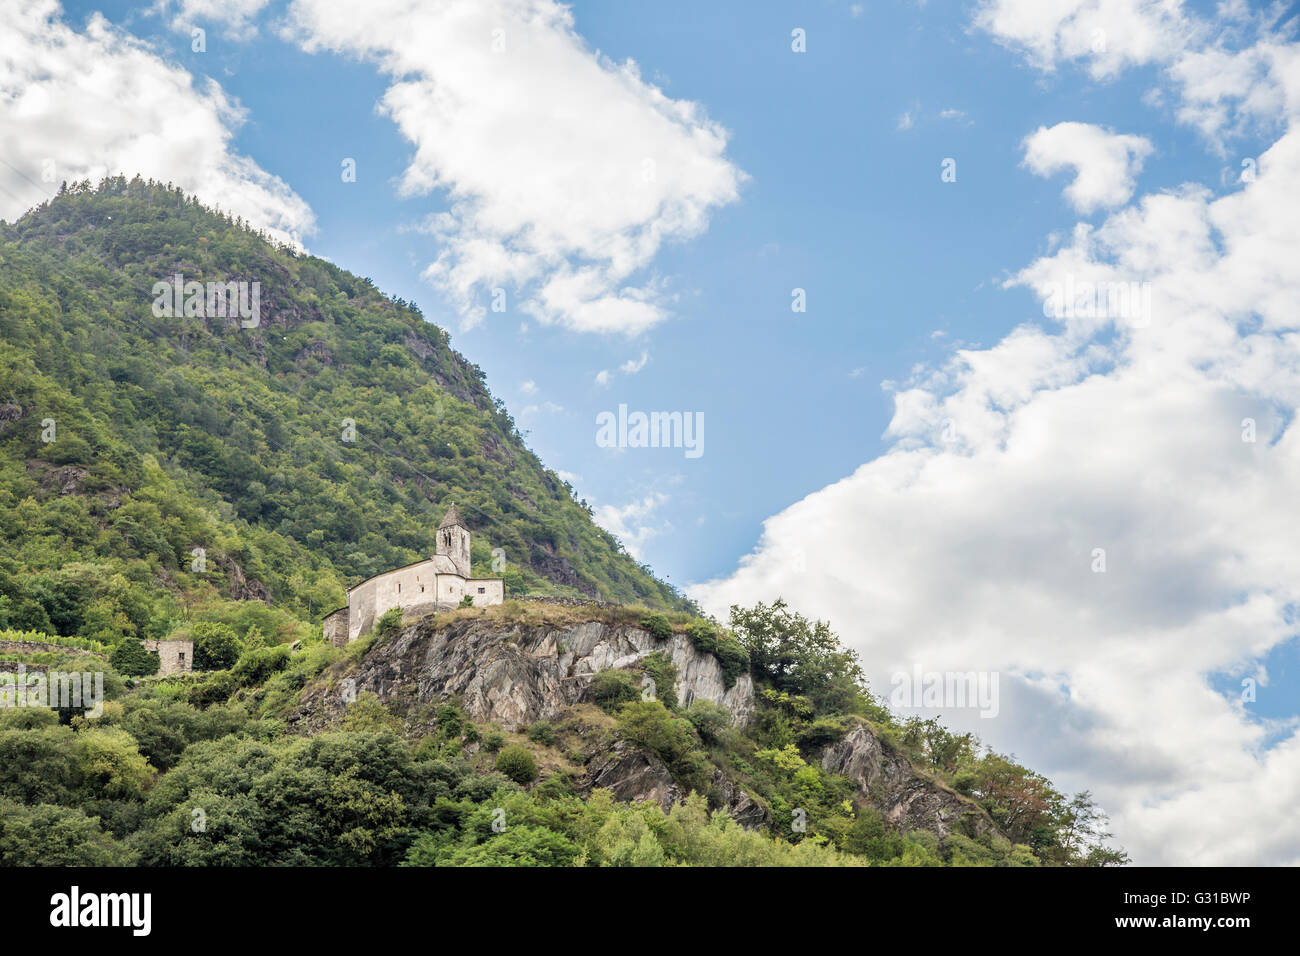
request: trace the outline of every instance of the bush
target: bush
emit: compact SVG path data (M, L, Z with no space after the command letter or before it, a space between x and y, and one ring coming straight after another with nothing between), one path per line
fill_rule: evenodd
M644 672L653 682L653 696L661 701L668 709L676 711L679 703L676 689L677 669L667 654L657 652L646 656L641 662Z
M473 597L467 594L463 596L458 606L461 608L468 608L473 607Z
M483 736L482 744L485 750L495 753L501 750L505 743L504 735L498 731L490 731Z
M245 653L238 661L232 670L232 674L241 686L248 687L261 685L273 675L289 667L291 652L285 644L272 647L259 647Z
M723 672L725 686L730 690L738 677L750 671L750 659L747 648L728 631L720 631L714 622L707 620L696 620L687 625L685 632L695 649L711 654L717 658Z
M520 745L515 744L504 748L497 756L495 769L516 783L524 785L536 779L538 775L538 769L532 753Z
M395 636L401 631L403 613L401 608L392 608L385 612L378 620L375 626L375 634L377 639L386 640Z
M652 614L640 620L640 626L657 639L664 640L671 638L673 634L673 627L662 614Z
M613 669L608 669L598 673L592 681L590 692L593 700L604 709L612 711L622 704L639 698L640 694L635 685L632 676L625 671Z
M119 673L129 676L149 676L157 673L160 666L160 657L157 652L146 650L141 641L131 638L124 638L114 649L110 657L110 663Z
M731 724L731 714L724 708L708 699L699 699L692 702L685 715L702 739L712 744L719 741L722 733Z
M553 746L556 740L556 735L553 727L549 721L538 721L531 726L528 730L528 736L530 740L548 746Z
M194 655L193 666L195 670L207 671L228 669L236 663L240 655L241 645L234 631L227 625L214 622L199 622L192 627L191 634L194 645Z

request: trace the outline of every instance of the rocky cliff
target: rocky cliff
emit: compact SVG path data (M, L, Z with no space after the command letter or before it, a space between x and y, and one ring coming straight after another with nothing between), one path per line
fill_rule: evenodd
M681 706L706 698L728 710L735 725L747 725L754 709L753 683L745 674L727 688L720 663L713 655L696 649L683 633L661 640L638 627L589 621L568 627L505 625L499 622L470 618L438 626L427 621L413 624L366 654L353 671L347 674L357 695L369 692L393 704L425 704L456 695L471 718L514 731L540 720L554 718L567 707L587 699L593 676L604 669L632 667L649 654L663 651L678 670L677 693ZM343 698L320 687L305 695L301 717L308 726L322 726L343 713Z
M307 688L289 721L299 732L316 732L340 722L350 697L373 694L393 713L408 719L408 730L420 734L419 714L454 696L473 720L518 732L541 720L554 721L566 737L564 761L580 794L602 787L624 802L654 801L666 810L688 795L661 757L618 735L615 720L590 703L593 678L604 669L635 669L647 655L661 651L678 668L677 697L683 708L702 698L726 708L738 728L748 725L755 716L754 685L746 674L727 687L720 662L711 654L697 649L683 633L662 639L635 625L590 621L566 624L517 624L486 617L450 619L429 618L409 624L394 636L377 641L364 655ZM942 837L954 831L973 837L997 831L988 815L972 801L915 768L907 758L884 744L866 724L858 724L842 739L824 748L819 757L823 769L852 781L862 803L873 806L899 831L928 830ZM712 805L723 807L745 827L767 827L774 818L769 806L746 784L715 767L707 787Z
M863 797L882 812L887 822L901 830L928 830L943 836L954 830L975 838L996 829L988 814L970 799L951 790L932 778L917 771L906 757L891 750L865 725L859 725L841 740L825 748L821 762L824 770L844 776L854 783Z

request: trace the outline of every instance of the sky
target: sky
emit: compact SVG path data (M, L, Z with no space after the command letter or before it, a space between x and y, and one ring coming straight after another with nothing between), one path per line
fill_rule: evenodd
M1110 816L1115 837L1140 864L1300 863L1300 651L1295 624L1300 577L1300 435L1292 425L1300 391L1300 132L1300 58L1295 4L1161 0L912 0L631 4L506 0L300 0L161 0L153 5L0 0L0 215L10 220L70 179L121 172L170 180L419 306L484 373L544 462L565 477L634 554L713 613L778 597L831 625L861 656L873 689L885 696L912 672L996 674L1001 698L995 717L960 705L917 709L1020 759L1069 791L1090 789ZM605 447L595 422L620 408L679 412L703 426L697 448ZM1134 293L1129 306L1089 295L1097 286Z

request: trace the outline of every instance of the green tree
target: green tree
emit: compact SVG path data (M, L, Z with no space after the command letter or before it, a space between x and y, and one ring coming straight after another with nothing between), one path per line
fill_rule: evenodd
M222 670L230 668L238 661L241 651L241 645L233 629L227 625L215 622L200 622L193 625L191 632L194 648L194 668L201 671Z
M147 650L139 640L127 637L121 640L110 655L110 664L120 673L127 676L148 676L157 673L160 666L160 655L155 651Z
M497 770L518 784L524 785L536 779L538 775L538 770L535 759L530 751L518 744L514 744L503 748L497 755L495 766Z

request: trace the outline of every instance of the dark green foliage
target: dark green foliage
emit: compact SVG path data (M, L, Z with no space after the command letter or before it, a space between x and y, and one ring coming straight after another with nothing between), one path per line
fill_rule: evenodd
M496 770L515 782L522 785L530 783L537 778L538 770L535 759L530 751L518 744L505 747L497 756L495 763Z
M156 673L160 666L160 655L155 651L147 650L139 640L131 638L125 638L115 647L110 656L110 663L119 673L129 676L148 676Z
M692 725L688 720L675 716L658 700L630 702L624 705L618 716L619 729L625 737L652 751L662 759L675 779L687 789L706 793L711 776L707 760L699 749L699 741Z
M675 711L678 707L678 701L676 685L678 672L670 657L662 652L656 652L643 657L640 663L646 675L653 681L654 695L669 709Z
M711 654L718 658L722 668L726 687L731 689L738 677L750 671L750 659L748 650L731 632L720 629L712 620L700 619L687 624L686 634L696 648Z
M548 746L554 746L556 739L555 729L549 721L539 721L528 727L528 736L530 740Z
M384 296L367 280L271 243L166 186L114 177L95 187L77 183L0 231L0 405L8 409L0 435L0 625L115 644L123 637L159 638L195 619L229 624L242 639L252 623L273 643L312 635L321 614L342 604L346 585L432 553L437 523L453 497L474 530L473 567L487 575L494 547L505 550L510 594L581 594L682 610L690 603L652 576L591 520L590 509L526 447L506 408L488 392L481 371L451 349L447 335L405 302ZM261 324L255 329L234 329L218 318L154 316L152 285L177 273L198 282L253 278L261 284ZM239 605L258 605L257 620L234 620ZM357 441L340 440L344 418L356 421ZM57 440L40 440L46 417L57 421Z
M640 625L655 638L661 640L667 640L673 636L673 628L669 621L661 614L652 614L641 620Z
M593 678L590 689L591 698L599 706L609 711L616 710L621 704L638 699L641 695L631 675L624 671L609 669L600 672Z
M195 670L205 671L222 670L232 667L240 657L241 645L233 629L224 624L213 622L201 622L194 625L191 632L194 648L193 666Z
M103 831L97 818L88 816L81 810L46 804L28 806L0 799L0 866L64 866L68 867L123 866L135 863L135 856L110 835Z
M395 636L401 631L403 614L402 609L398 607L394 607L385 612L378 620L375 625L375 635L378 640L387 640Z
M730 726L731 716L726 709L707 699L694 700L684 714L704 742L712 744L720 741L726 728Z
M752 668L776 689L809 697L819 709L845 711L852 707L863 685L863 675L855 652L842 646L826 622L812 622L789 609L779 597L772 605L757 604L751 609L731 608L731 626L747 650Z

